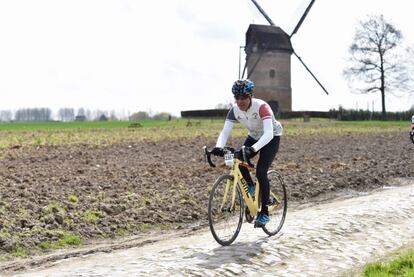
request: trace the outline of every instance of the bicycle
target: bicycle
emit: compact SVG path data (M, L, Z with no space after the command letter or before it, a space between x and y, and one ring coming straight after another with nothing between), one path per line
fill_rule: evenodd
M250 195L248 191L248 184L244 179L240 171L239 166L244 166L251 171L256 168L246 157L243 146L240 151L236 151L232 148L226 147L224 156L225 164L231 168L229 174L219 176L213 185L209 196L208 211L208 219L211 232L215 240L220 244L224 246L230 245L237 237L241 229L244 215L248 223L252 223L260 210L261 205L260 200L260 184L256 179L254 195ZM276 235L282 228L287 212L287 198L286 189L281 174L275 170L269 170L268 174L270 189L270 198L268 208L270 220L266 225L261 227L266 234L270 236ZM205 157L211 167L217 167L211 160L211 153L205 145L203 148Z

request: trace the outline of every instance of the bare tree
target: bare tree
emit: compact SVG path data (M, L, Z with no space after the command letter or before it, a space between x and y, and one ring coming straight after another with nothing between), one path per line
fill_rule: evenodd
M143 111L138 111L140 112L133 113L130 117L129 115L129 120L132 121L145 120L150 118L149 114L147 112Z
M60 108L58 111L58 116L60 120L66 122L73 121L75 118L75 113L73 108Z
M153 115L152 119L157 120L170 120L171 118L171 114L170 114L166 112L160 112L162 113L157 113L154 115Z
M12 111L10 110L0 110L0 121L5 121L3 122L10 121L13 119Z
M412 80L409 74L409 69L412 65L408 56L411 55L409 47L404 48L403 43L403 37L401 31L397 29L390 23L385 20L383 15L378 16L368 16L367 21L361 21L357 28L352 44L349 49L351 56L349 60L349 64L344 70L344 75L348 80L351 87L356 88L357 93L371 93L380 92L382 103L382 118L386 119L385 97L387 92L399 97L398 93L409 92Z
M116 112L115 110L111 110L110 113L109 120L112 121L117 121L118 119L117 114L116 116Z
M85 108L81 107L82 108L78 108L77 113L76 115L79 116L86 116L85 113Z
M25 108L23 109L18 109L15 114L15 117L14 115L16 121L35 121L39 122L46 121L50 121L52 112L51 109L47 108Z

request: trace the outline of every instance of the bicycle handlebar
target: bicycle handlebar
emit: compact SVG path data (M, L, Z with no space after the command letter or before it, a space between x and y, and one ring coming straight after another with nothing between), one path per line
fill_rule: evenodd
M216 166L211 160L211 154L212 154L211 152L207 150L207 146L203 146L205 160L207 160L207 161L211 167L216 167Z
M234 148L229 147L225 147L224 150L225 151L229 152L227 153L232 153L234 154L234 158L239 159L247 163L249 166L254 168L254 165L246 155L245 150L245 146L241 146L243 147L239 150L235 150ZM204 154L204 156L207 161L211 167L216 167L216 165L212 162L211 157L212 153L207 148L207 146L203 146Z

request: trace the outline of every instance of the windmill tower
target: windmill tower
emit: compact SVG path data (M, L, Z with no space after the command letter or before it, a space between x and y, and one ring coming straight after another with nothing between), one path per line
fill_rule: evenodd
M255 0L251 0L270 24L271 25L263 25L251 24L246 33L246 47L245 45L246 59L245 67L248 73L247 78L251 79L255 84L255 96L268 102L274 112L283 111L292 111L291 67L291 55L294 54L306 69L318 83L324 91L328 94L326 90L293 49L291 42L291 37L296 33L313 4L315 0L311 1L295 28L293 32L289 35L279 27L277 27Z
M247 56L246 60L248 72L248 78L252 80L255 84L255 96L268 102L274 111L292 111L291 76L291 55L293 51L289 37L281 28L275 26L259 25L249 25L246 35L246 44L245 51Z

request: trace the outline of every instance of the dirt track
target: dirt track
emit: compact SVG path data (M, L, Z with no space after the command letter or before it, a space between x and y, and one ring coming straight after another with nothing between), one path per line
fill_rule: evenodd
M133 234L141 234L150 230L181 229L190 225L206 223L208 188L218 175L226 171L224 167L213 169L203 162L201 152L202 145L214 146L214 140L201 138L176 141L153 142L97 148L88 146L64 147L47 147L35 149L11 149L0 151L0 255L18 255L22 249L28 254L49 250L60 244L67 234L78 236L85 242L91 239L110 238ZM323 138L295 138L283 137L279 155L273 166L284 174L290 202L307 202L312 199L334 198L337 193L367 191L385 185L390 177L414 177L413 146L406 137L406 133L378 134ZM241 143L242 139L233 139L233 146Z

